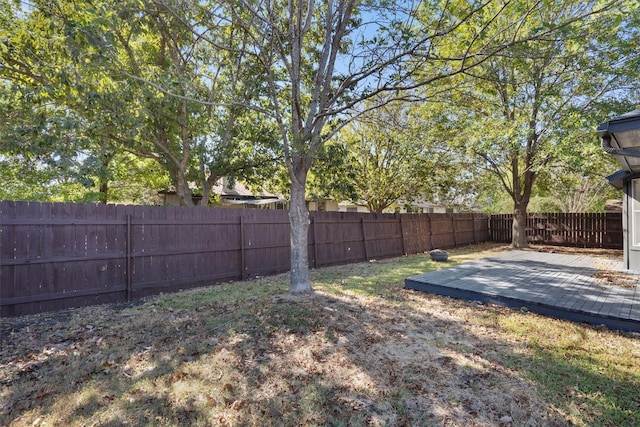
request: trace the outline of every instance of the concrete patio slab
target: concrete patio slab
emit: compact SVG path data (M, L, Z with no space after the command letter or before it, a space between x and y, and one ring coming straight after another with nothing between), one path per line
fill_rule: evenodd
M640 332L640 273L623 270L621 260L588 256L512 250L498 255L461 264L405 279L405 288L458 298L486 302L516 308L525 308L529 311L557 318L606 326L612 329Z

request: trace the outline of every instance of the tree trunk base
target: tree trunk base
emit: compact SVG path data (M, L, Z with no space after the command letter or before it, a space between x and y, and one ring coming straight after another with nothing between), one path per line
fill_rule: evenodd
M305 195L304 179L292 180L289 217L291 226L290 230L291 236L291 253L290 286L289 293L292 295L300 295L309 294L313 292L309 275L308 250L308 230L310 222L309 213L306 206Z
M514 249L524 249L529 247L527 235L527 218L526 205L522 206L516 206L513 213L512 241L511 246Z
M311 283L304 283L302 284L291 284L290 287L289 293L290 295L299 296L307 296L314 295L314 290L312 287Z

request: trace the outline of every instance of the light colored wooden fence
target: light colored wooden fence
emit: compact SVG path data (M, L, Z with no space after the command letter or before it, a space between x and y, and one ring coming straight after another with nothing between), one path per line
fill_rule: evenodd
M528 215L527 224L527 235L529 243L590 248L600 248L623 249L622 213L536 213ZM490 221L491 240L497 242L511 242L513 218L511 214L492 215Z

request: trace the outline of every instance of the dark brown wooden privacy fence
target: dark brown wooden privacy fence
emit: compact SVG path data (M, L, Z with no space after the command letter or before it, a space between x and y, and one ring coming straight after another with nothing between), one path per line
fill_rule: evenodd
M15 316L108 302L119 302L161 292L170 292L208 284L288 271L290 250L289 221L287 211L103 205L61 204L5 201L0 203L0 316ZM309 230L309 256L311 268L428 251L436 247L447 248L489 240L488 216L480 214L430 214L382 215L328 212L312 212Z
M528 215L527 224L527 235L529 243L590 248L600 248L623 249L622 213L551 213L543 214L537 213ZM511 214L492 215L490 220L491 240L497 242L511 242L513 218Z

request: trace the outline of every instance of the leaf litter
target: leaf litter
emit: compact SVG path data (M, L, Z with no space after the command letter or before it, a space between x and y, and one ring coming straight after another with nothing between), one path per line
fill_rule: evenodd
M534 383L503 362L503 355L521 352L522 342L500 330L500 316L523 316L506 309L404 290L401 282L359 284L356 291L349 290L350 281L376 277L395 260L384 260L378 263L335 267L313 271L316 293L310 297L293 297L286 294L288 275L279 276L150 298L136 305L108 305L2 320L0 359L0 424L14 426L57 425L327 425L556 426L573 424L571 417L539 394Z

